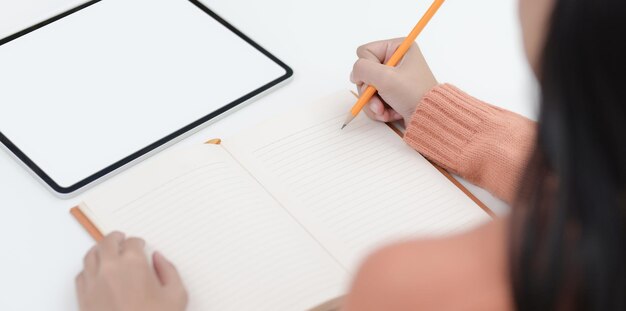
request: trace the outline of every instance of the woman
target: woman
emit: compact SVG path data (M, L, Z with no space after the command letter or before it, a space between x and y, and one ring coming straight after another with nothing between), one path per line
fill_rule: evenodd
M365 85L375 85L380 92L366 111L370 117L381 121L404 120L407 125L406 142L432 160L483 187L512 204L512 215L463 235L435 240L409 242L388 247L372 255L362 266L344 303L343 310L626 310L625 240L626 206L626 104L620 93L626 69L624 36L626 32L626 3L622 0L520 0L520 14L527 57L541 85L542 102L538 126L525 118L481 102L450 85L438 85L417 47L413 47L398 68L389 68L381 65L399 44L398 39L373 43L360 48L352 79L362 90ZM115 233L93 249L85 258L85 271L76 279L81 310L184 310L186 303L184 288L173 266L159 254L155 255L153 268L148 266L142 252L144 242ZM135 256L119 257L120 249L132 252Z

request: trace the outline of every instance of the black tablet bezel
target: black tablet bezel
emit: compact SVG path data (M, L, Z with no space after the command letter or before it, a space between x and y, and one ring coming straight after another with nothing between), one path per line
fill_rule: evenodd
M141 157L187 133L217 117L231 109L255 97L282 82L290 78L293 74L293 70L283 62L251 39L226 21L213 11L197 0L185 0L190 2L225 27L245 41L285 70L284 75L266 84L238 99L226 105L190 124L145 147L138 151L93 174L69 187L64 187L59 185L13 143L0 131L0 142L4 145L39 177L56 192L63 195L67 195L73 193ZM107 0L93 0L37 24L0 40L0 46L17 39L45 26L102 1Z

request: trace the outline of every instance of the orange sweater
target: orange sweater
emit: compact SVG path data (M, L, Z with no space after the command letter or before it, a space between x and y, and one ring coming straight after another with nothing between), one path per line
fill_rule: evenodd
M452 85L444 84L434 88L425 95L408 125L404 138L407 143L419 152L442 167L489 191L506 202L512 203L518 190L520 179L535 142L536 123L519 115L485 103L470 96Z

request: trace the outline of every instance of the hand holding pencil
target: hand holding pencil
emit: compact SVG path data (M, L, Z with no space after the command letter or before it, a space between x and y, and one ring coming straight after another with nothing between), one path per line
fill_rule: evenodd
M360 58L355 65L351 79L359 86L360 98L351 110L341 129L346 127L371 100L370 109L366 109L366 113L375 119L386 122L407 118L406 114L410 115L413 111L404 107L398 107L400 111L394 109L390 111L385 108L381 99L387 99L393 89L400 89L400 84L411 84L410 88L419 88L415 83L420 80L402 79L402 74L408 75L415 74L411 69L416 69L418 74L426 74L425 80L435 81L433 87L437 84L414 41L442 5L445 0L435 0L428 10L408 36L401 41L399 39L387 41L377 42L362 47L356 52ZM425 66L417 66L404 65L411 61L401 61L406 55L417 62L421 61ZM421 96L413 103L413 109L421 97ZM383 92L389 95L381 94L381 88L384 88ZM386 102L393 107L393 102Z
M401 120L407 121L411 117L423 95L438 84L418 46L414 43L398 67L390 67L383 64L390 56L404 38L368 43L357 50L359 60L355 63L351 77L352 82L356 84L361 97L368 85L375 85L378 91L362 110L372 119L383 122L391 122Z

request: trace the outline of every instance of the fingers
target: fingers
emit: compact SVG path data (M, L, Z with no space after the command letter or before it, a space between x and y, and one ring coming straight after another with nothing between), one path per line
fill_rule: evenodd
M129 238L122 242L121 247L121 253L125 254L130 253L134 253L143 254L145 246L145 242L143 239L137 238Z
M372 111L370 107L370 105L368 105L364 107L362 111L371 119L376 121L383 122L387 122L383 120L383 118L382 114L378 114Z
M153 256L153 261L154 267L157 277L168 294L180 301L183 310L185 308L188 302L188 295L181 278L175 266L160 253L156 251Z
M98 273L99 267L103 259L108 260L116 258L119 254L120 245L124 238L124 234L119 232L113 232L105 237L105 238L87 252L83 259L83 270L76 278L77 287L82 286L87 278L92 278Z
M77 275L75 282L80 310L111 310L115 309L154 310L156 306L161 306L161 309L176 310L185 310L188 300L186 291L175 267L160 254L155 254L154 261L154 268L150 266L144 252L145 244L144 240L137 238L131 238L125 239L123 234L115 233L106 237L85 256L85 267L92 267L95 261L99 261L97 273L90 275L83 271ZM97 257L101 254L106 257Z
M388 122L392 122L404 119L401 115L383 103L378 96L377 96L372 99L370 103L364 107L363 111L372 119L378 121L387 123Z
M391 110L391 114L390 116L392 120L393 121L397 121L404 120L404 118L401 114L394 110Z
M376 97L371 100L369 104L369 107L372 112L377 115L381 115L383 114L385 110L385 106L379 98L377 95Z
M83 261L84 265L84 272L88 275L93 275L97 272L98 262L97 250L96 249L96 245L89 250L85 256Z
M363 110L369 118L373 120L382 121L381 116L384 110L384 104L378 95L375 95L363 109ZM362 85L358 87L359 95L360 97L367 87L367 86L362 84Z
M125 239L125 234L118 232L113 232L107 236L87 253L84 258L84 271L88 276L95 274L98 270L99 263L103 261L109 261L117 259L122 254L133 254L141 257L145 257L143 252L145 247L145 240L138 238L131 238Z
M391 122L401 120L402 116L385 104L379 96L375 95L366 106L365 106L363 110L369 118L377 121L384 122ZM365 88L365 85L358 90L361 95Z
M405 38L395 38L395 39L380 41L369 43L359 47L357 50L357 57L379 62L377 63L386 63L401 44Z
M397 50L404 40L404 37L390 40L374 42L359 47L357 51L359 58L354 65L351 76L351 80L361 90L370 85L377 89L377 96L372 98L365 109L365 113L371 118L378 121L385 122L404 120L411 116L424 94L435 86L437 82L417 44L413 42L407 53L395 67L385 65Z
M76 286L79 291L83 289L85 281L84 273L82 272L76 276L75 281Z
M169 261L159 252L155 252L153 256L153 260L154 268L159 279L162 285L168 287L170 286L183 288L182 281L178 272L174 265Z
M77 295L78 300L81 307L80 309L83 310L82 305L83 307L83 301L85 294L85 279L84 272L81 272L76 276L75 280L75 284Z
M359 58L352 69L352 73L349 79L360 88L363 84L372 85L380 91L385 91L395 83L394 76L394 68L384 65L395 52L405 39L403 37L389 40L373 42L359 47L356 52ZM415 43L412 53L419 53L419 49Z
M361 58L354 64L351 78L352 82L360 86L364 84L367 85L371 85L375 87L379 90L386 90L394 83L393 79L394 75L394 68L386 66L377 62L363 58Z
M120 232L113 232L105 237L97 246L97 253L101 260L111 259L119 256L120 252L121 244L125 239L125 235Z
M129 238L122 242L121 247L121 258L128 264L134 264L135 268L143 270L147 272L151 271L149 264L148 259L144 251L145 247L145 240L138 238Z

